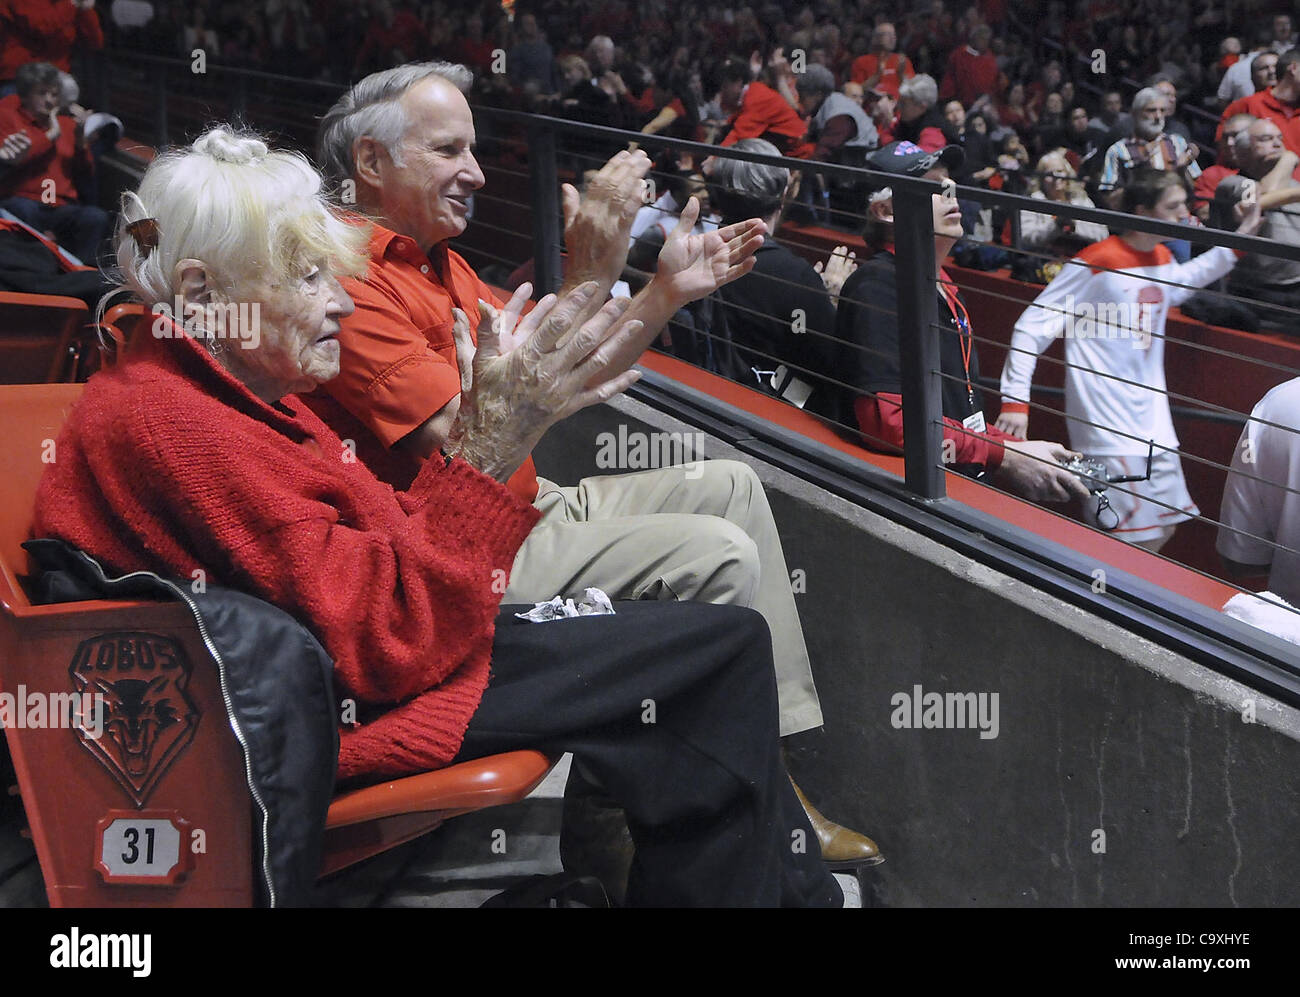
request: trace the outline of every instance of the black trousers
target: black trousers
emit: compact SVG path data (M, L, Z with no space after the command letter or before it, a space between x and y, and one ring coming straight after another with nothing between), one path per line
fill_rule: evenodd
M820 859L818 843L788 779L779 752L777 703L768 627L759 613L738 607L650 601L615 604L616 615L531 624L512 617L521 607L503 607L497 622L492 679L471 721L457 761L529 746L556 753L570 751L624 809L636 847L627 893L629 906L839 906L842 894Z

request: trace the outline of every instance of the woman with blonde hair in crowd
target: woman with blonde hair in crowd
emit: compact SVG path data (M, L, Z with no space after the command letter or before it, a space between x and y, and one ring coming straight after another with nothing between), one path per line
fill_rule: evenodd
M1107 228L1099 223L1071 219L1046 212L1023 210L1020 214L1021 239L1019 248L1032 250L1049 251L1061 238L1070 237L1080 245L1101 241L1109 236ZM1064 150L1057 148L1043 155L1038 161L1039 187L1029 195L1035 199L1090 208L1095 206L1086 193Z

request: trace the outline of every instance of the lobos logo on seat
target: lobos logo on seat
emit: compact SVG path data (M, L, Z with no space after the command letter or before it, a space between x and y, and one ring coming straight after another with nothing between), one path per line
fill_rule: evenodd
M82 735L81 744L109 770L138 806L142 807L164 772L191 741L200 715L185 691L192 671L181 646L169 637L139 631L102 634L80 644L69 671L77 693L103 696L102 736L95 739Z

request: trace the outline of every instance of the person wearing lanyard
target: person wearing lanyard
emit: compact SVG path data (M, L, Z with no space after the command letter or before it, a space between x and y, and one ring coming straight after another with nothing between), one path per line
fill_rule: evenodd
M975 389L980 373L971 320L954 281L942 270L942 263L963 234L960 205L948 192L933 194L936 272L936 292L939 297L941 395L944 426L943 460L955 470L973 477L988 477L995 485L1032 500L1057 502L1088 498L1087 488L1060 464L1076 455L1056 442L1019 440L987 424ZM893 245L892 191L886 187L871 194L865 240L878 251L845 282L841 291L836 326L843 382L854 389L843 414L872 449L894 451L904 446L898 323L897 261ZM867 169L943 182L962 161L962 149L954 144L932 153L908 142L894 142L867 157Z

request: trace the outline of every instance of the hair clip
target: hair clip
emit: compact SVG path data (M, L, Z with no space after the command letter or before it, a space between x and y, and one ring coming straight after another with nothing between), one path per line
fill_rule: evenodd
M142 255L146 255L157 248L160 235L157 219L150 217L136 220L126 226L126 231L135 241Z

